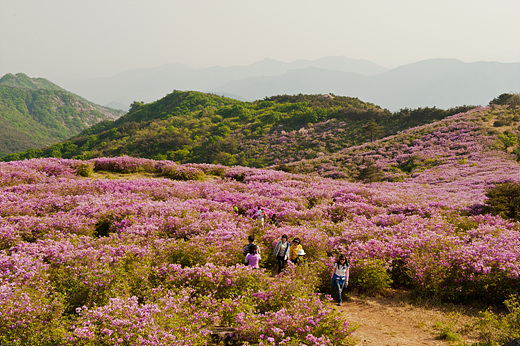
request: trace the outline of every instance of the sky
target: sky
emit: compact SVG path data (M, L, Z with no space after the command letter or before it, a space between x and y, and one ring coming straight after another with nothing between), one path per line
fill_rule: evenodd
M145 0L0 0L0 75L23 72L31 77L44 77L54 82L111 76L129 69L143 68L179 63L197 67L247 65L268 58L289 62L301 59L312 60L328 56L344 56L355 59L366 59L389 68L432 58L455 58L466 62L481 61L520 62L520 1L514 0Z

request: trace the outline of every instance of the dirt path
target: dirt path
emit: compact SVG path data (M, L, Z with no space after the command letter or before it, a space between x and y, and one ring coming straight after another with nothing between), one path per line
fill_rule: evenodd
M438 345L450 346L450 342L441 339L439 326L451 324L453 330L459 330L461 326L468 325L473 321L471 317L444 311L440 309L431 309L414 306L406 302L406 295L398 293L389 298L362 298L352 295L345 301L341 307L336 307L345 317L345 319L358 327L353 336L359 346L412 346L425 345L429 346ZM457 341L474 341L469 333Z

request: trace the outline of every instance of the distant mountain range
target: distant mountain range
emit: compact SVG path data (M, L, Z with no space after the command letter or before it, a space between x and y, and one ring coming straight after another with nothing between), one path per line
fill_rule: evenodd
M17 74L7 74L0 79L0 156L32 148L39 148L68 138L101 121L118 119L124 112L120 110L111 109L95 104L67 91L47 80L42 78L31 78L22 73Z
M68 89L97 103L127 110L133 101L151 102L160 99L174 90L191 90L209 92L245 101L252 101L275 95L316 94L332 93L341 96L356 97L394 111L404 108L431 107L447 108L463 105L485 105L494 97L502 93L516 93L520 91L520 63L475 62L467 63L453 59L438 59L426 60L398 67L390 70L366 60L357 60L344 57L329 57L313 61L303 60L285 63L270 59L266 59L248 66L214 67L196 69L186 65L174 64L151 68L132 70L110 77L71 82L63 85Z

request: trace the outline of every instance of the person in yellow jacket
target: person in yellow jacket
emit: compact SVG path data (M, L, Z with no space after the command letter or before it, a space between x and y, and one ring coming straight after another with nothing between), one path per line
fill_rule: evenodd
M292 242L292 244L290 248L289 258L294 264L298 264L300 261L300 257L305 254L301 244L300 243L300 239L298 238L294 238Z

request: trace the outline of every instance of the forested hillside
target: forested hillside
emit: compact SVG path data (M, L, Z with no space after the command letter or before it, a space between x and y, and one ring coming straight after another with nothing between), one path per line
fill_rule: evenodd
M120 117L123 113L122 111L110 109L97 105L69 92L42 78L33 79L23 74L8 74L0 79L0 156L32 148L39 148L68 138L101 121Z
M451 116L439 121L406 130L392 136L358 146L346 148L333 154L310 160L306 160L285 166L287 171L302 173L315 173L327 177L360 179L368 182L381 181L402 181L412 177L417 180L420 175L426 183L452 179L445 173L449 171L454 175L464 174L469 175L476 174L485 167L488 172L498 168L506 169L505 162L492 161L501 159L499 153L520 160L520 150L518 140L520 136L520 117L515 109L503 104L487 106ZM489 156L488 149L499 149ZM438 175L441 166L444 174Z
M38 157L55 157L88 159L96 157L125 155L163 160L167 159L182 163L214 163L260 167L275 165L284 170L284 164L305 159L312 159L333 153L345 148L376 140L414 126L432 122L472 108L466 106L448 110L434 108L406 109L393 113L380 107L354 98L331 95L286 95L276 96L253 102L241 102L233 99L192 91L175 91L162 99L149 104L134 102L129 113L115 121L104 121L65 142L59 143L41 150L33 150L8 156L3 160L14 160Z

